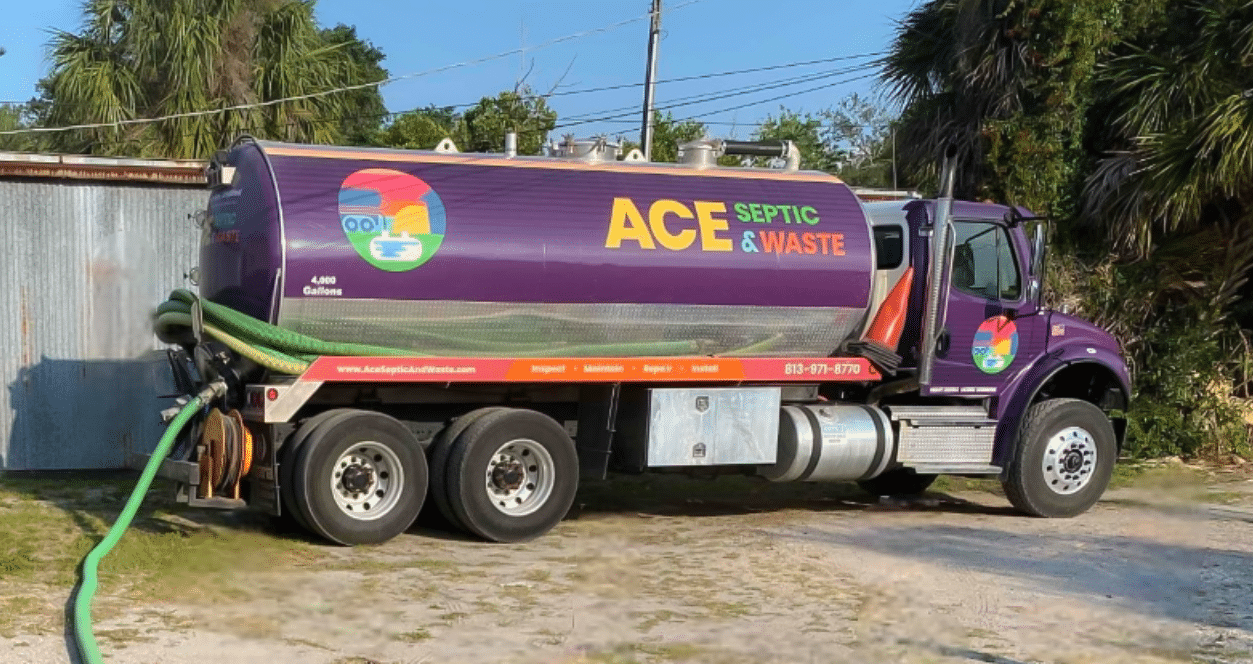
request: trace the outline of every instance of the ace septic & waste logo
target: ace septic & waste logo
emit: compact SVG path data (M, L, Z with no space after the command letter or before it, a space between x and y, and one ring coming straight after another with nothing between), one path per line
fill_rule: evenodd
M374 266L385 271L398 272L411 270L430 260L442 244L446 230L446 211L438 195L427 183L416 177L396 170L371 168L357 171L345 178L339 191L338 204L341 225L346 237L360 256Z

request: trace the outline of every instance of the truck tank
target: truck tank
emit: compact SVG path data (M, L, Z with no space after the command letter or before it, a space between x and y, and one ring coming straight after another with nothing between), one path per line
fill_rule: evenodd
M200 295L280 326L327 340L379 344L437 356L561 356L684 355L827 356L864 326L872 297L874 261L870 224L858 200L846 185L828 174L761 169L697 169L690 166L299 145L243 140L213 161L219 179L210 198L200 254Z

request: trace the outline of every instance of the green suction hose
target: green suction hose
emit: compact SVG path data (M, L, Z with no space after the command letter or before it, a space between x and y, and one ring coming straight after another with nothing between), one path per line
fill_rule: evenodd
M357 343L326 341L267 323L220 304L199 298L188 290L179 289L172 292L169 299L158 307L154 328L159 338L168 343L188 343L193 322L193 308L199 301L205 333L226 345L237 353L278 374L295 375L304 372L316 356L367 356L426 357L430 356L413 350ZM653 355L665 356L698 353L701 345L695 341L658 341L627 343L596 343L553 345L538 343L520 347L517 343L455 338L423 332L426 341L440 345L452 344L463 347L465 354L479 356L556 357L576 355L608 355L612 356ZM768 339L760 344L774 342Z
M103 659L92 629L90 608L98 583L97 572L100 561L114 548L132 522L161 464L169 453L178 434L205 402L221 392L219 386L211 386L181 409L167 428L143 471L124 508L104 539L89 552L82 564L82 582L75 599L73 613L75 635L82 661L86 664L103 664Z

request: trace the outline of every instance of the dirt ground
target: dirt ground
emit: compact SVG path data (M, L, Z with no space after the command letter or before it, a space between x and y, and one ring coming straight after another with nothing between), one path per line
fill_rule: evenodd
M312 543L256 517L240 516L217 522L197 511L182 514L192 525L223 529L257 529L264 538L298 540L302 553L289 564L247 564L222 574L189 575L174 595L157 601L116 580L102 584L97 603L97 634L108 662L177 664L216 661L265 664L524 663L992 662L997 664L1159 662L1253 663L1253 474L1245 472L1186 487L1150 482L1113 490L1090 513L1070 520L1037 520L1012 514L1002 496L959 481L912 502L877 500L827 486L777 487L747 480L627 479L584 487L574 513L548 536L524 545L490 545L421 527L383 546L350 550ZM0 640L0 662L73 662L62 620L71 588L65 587L20 610L50 615L48 621L20 620Z

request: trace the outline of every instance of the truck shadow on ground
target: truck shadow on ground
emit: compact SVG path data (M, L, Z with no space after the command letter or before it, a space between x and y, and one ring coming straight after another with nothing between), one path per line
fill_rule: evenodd
M828 512L856 512L898 510L1009 516L1018 514L1008 506L990 506L969 501L941 491L931 491L919 497L881 497L869 495L852 483L774 483L751 476L732 476L696 479L681 475L648 475L644 476L616 476L604 481L583 483L569 518L587 518L628 513L644 513L671 516L722 516L791 511Z
M1047 532L1012 532L1006 529L938 524L878 524L836 528L787 526L772 533L778 536L843 549L866 550L907 561L947 568L964 573L975 572L993 575L1006 584L1014 584L1099 605L1105 604L1146 616L1173 619L1218 628L1253 631L1253 556L1248 551L1160 542L1139 536L1086 534L1082 519L1064 522L1075 527Z

